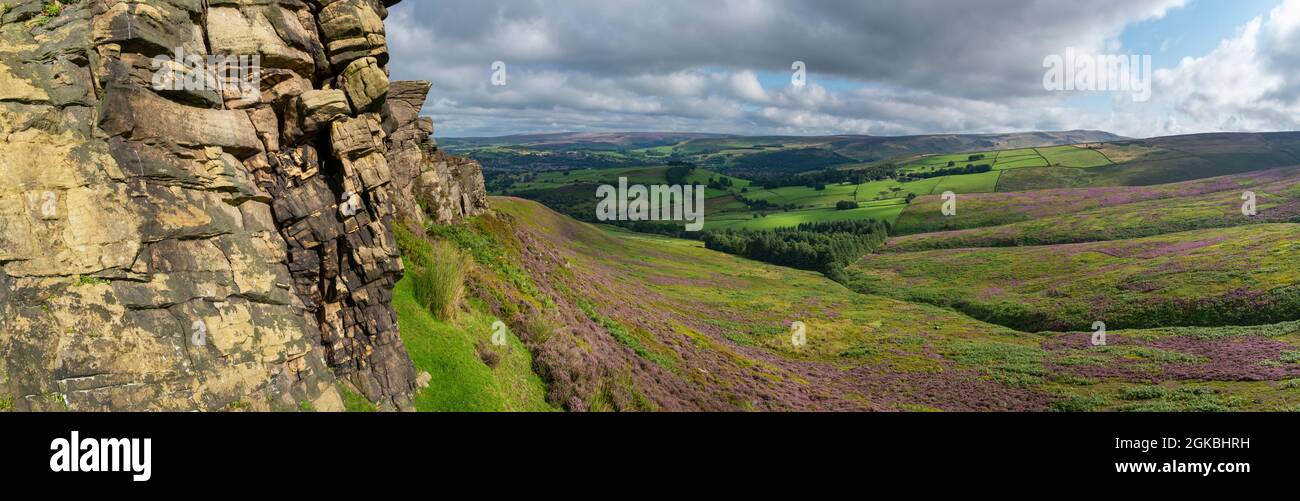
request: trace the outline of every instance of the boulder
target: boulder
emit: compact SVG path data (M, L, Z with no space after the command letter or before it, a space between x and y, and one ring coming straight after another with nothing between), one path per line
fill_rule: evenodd
M288 9L275 5L236 7L214 6L208 9L208 25L207 36L210 41L212 53L218 55L247 56L258 55L262 67L288 69L304 77L312 77L316 72L315 61L308 49L319 51L319 47L312 47L314 36L301 23L298 16ZM292 43L281 38L281 34L289 38Z
M383 21L370 2L362 0L335 0L324 7L319 14L321 35L329 54L329 62L336 69L343 68L355 60L365 57L376 57L382 64L386 64L388 56Z
M341 90L313 90L304 92L300 97L295 110L300 117L300 126L305 134L313 134L322 130L335 120L350 116L352 111L345 93Z
M354 61L348 65L340 77L340 84L347 95L354 109L358 111L370 111L382 105L389 91L389 84L388 77L375 58L367 57Z

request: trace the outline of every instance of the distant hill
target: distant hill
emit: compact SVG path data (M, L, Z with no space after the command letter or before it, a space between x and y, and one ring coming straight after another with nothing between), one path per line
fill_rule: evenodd
M1099 142L1121 141L1128 138L1103 131L1076 130L1078 131L1038 132L995 134L956 134L891 137L857 136L840 136L830 143L833 149L839 154L867 162L918 154L938 154L1053 146Z
M735 151L793 148L821 148L861 162L870 162L909 155L949 153L1116 141L1129 139L1108 132L1079 130L1073 131L1035 132L992 134L952 134L897 136L838 135L830 136L754 136L696 133L650 132L576 132L516 135L478 138L440 138L439 142L444 148L461 151L498 147L507 147L543 151L570 150L619 151L665 147L672 147L672 152L681 155L696 155Z
M439 138L439 142L443 147L451 149L470 149L505 146L542 150L576 149L607 150L649 148L661 146L669 146L696 139L723 138L728 136L717 134L691 133L627 132L621 133L583 132L565 132L561 133L527 134L476 138Z

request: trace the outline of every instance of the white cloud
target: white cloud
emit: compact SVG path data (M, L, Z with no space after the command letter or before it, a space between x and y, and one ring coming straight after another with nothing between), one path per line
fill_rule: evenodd
M901 134L1090 128L1137 136L1224 128L1259 130L1295 127L1300 80L1299 0L1290 0L1208 54L1157 73L1154 102L1137 104L1117 100L1111 110L1099 111L1072 102L1077 95L1042 91L1042 57L1072 47L1083 53L1122 51L1118 36L1128 24L1159 18L1187 0L1096 0L1083 9L1073 0L1022 0L870 2L849 1L745 0L702 2L695 0L509 0L501 2L452 1L404 2L393 7L387 23L394 79L429 79L434 85L425 113L433 114L443 136L580 130L659 130L767 134ZM498 59L509 64L509 84L503 88L489 85L490 64ZM789 86L790 63L796 59L808 63L808 86Z
M758 79L757 75L752 71L745 70L731 74L729 80L731 89L737 97L755 103L764 103L770 99Z
M1236 37L1221 42L1219 46L1203 57L1183 59L1176 67L1155 72L1157 97L1167 106L1168 119L1164 133L1180 133L1218 131L1266 131L1300 128L1300 73L1296 70L1300 61L1300 0L1286 0L1267 15L1255 18L1240 29Z

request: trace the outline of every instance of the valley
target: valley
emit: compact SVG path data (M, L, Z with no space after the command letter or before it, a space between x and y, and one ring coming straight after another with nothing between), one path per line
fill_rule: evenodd
M434 387L461 387L491 410L553 410L1198 411L1229 410L1296 410L1300 402L1300 212L1300 168L1283 164L1291 144L1274 141L1252 169L1199 149L1192 180L1151 166L1170 183L1140 184L1150 164L1178 158L1162 145L1186 143L1160 138L1138 142L1100 143L916 156L833 168L867 178L820 186L775 186L725 169L660 165L546 171L519 175L507 191L544 202L493 196L491 212L458 225L411 228L403 249L439 241L456 242L471 258L466 316L441 322L404 300L411 276L398 285L399 322L418 368L435 374ZM846 266L822 273L774 265L706 249L695 234L656 235L588 221L594 187L622 177L644 184L666 184L670 178L708 185L705 235L724 230L743 235L804 225L873 220L888 223L891 237ZM1040 178L1071 179L1069 188L1052 180L1033 190L1007 191L1001 181L1009 172L1070 168L1084 173ZM987 173L915 176L964 164L989 164ZM957 215L943 217L938 194L944 191L959 193ZM509 326L509 343L497 346L489 342L495 318ZM425 410L464 408L465 404L416 397ZM1258 213L1241 214L1241 193L1256 192ZM1093 345L1095 321L1105 325L1105 344ZM885 164L892 175L869 177ZM836 209L846 199L858 207Z
M455 239L503 248L501 256L475 258L470 283L476 283L468 317L453 323L411 320L421 312L400 302L405 283L399 285L399 320L418 369L449 367L430 388L519 389L495 398L499 409L636 410L1196 410L1293 410L1300 402L1300 321L1241 327L1172 327L1112 330L1108 346L1089 346L1090 331L1026 332L979 320L952 309L877 293L860 293L814 273L765 264L703 249L697 242L580 223L530 201L494 197L495 214L480 216L461 229L433 231L478 235ZM496 349L504 359L533 360L534 375L525 362L488 368L472 346L489 345L491 317L503 318L510 326L511 344ZM791 343L791 323L807 325L805 346ZM421 359L423 345L440 347L442 362ZM430 403L428 410L455 408L450 404Z
M1066 196L1100 199L1087 194L1143 191L1135 188L1182 189L1172 183L1202 181L1185 186L1196 191L1217 188L1203 180L1241 174L1246 184L1253 176L1278 181L1261 172L1300 164L1300 133L1224 134L1055 145L949 153L913 154L868 162L852 158L859 150L828 138L804 138L800 144L791 138L731 138L720 151L719 139L692 138L672 145L621 150L611 146L590 150L550 144L540 153L528 145L490 146L491 152L507 147L525 156L554 153L615 156L632 165L605 168L587 167L582 160L557 169L530 171L487 168L488 187L495 193L540 200L582 220L593 221L594 204L587 204L588 194L601 184L614 184L625 175L631 183L667 184L666 171L675 165L692 167L684 182L707 185L706 229L737 228L767 229L810 222L872 218L898 226L896 233L914 233L961 228L972 216L1000 223L1021 215L1017 212L975 210L936 222L939 195L945 192L974 196L974 203L1027 193L1057 196L1044 190L1082 188L1097 189ZM778 144L787 154L780 167L756 170ZM493 153L485 153L481 142L461 151L490 165ZM818 162L826 153L806 153L815 150L843 157L844 163L823 165ZM843 201L857 206L836 209ZM643 156L652 149L663 156Z

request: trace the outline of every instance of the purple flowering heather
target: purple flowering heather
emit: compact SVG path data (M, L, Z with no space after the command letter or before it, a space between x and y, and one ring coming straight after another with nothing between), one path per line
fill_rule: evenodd
M1058 372L1086 378L1117 379L1133 382L1156 382L1168 380L1233 381L1276 381L1300 377L1300 364L1286 364L1279 361L1283 354L1296 348L1282 341L1256 336L1246 336L1209 339L1175 336L1143 341L1113 334L1108 336L1106 347L1092 347L1089 333L1071 333L1056 336L1044 342L1043 347L1050 353L1045 366L1050 372Z

